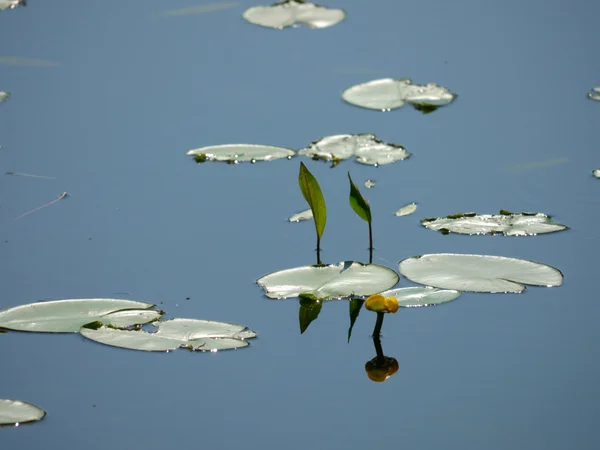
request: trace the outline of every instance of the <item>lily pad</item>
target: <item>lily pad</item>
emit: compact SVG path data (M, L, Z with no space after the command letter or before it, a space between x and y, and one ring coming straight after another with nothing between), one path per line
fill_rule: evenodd
M311 209L307 209L307 210L294 214L288 219L291 222L297 222L311 219L313 218L313 214Z
M218 161L227 162L231 164L236 164L239 162L245 162L270 161L282 158L286 158L290 159L297 154L294 150L278 147L265 145L243 144L228 144L226 145L210 146L191 150L187 152L187 155L192 155L198 163L209 161Z
M148 303L116 299L76 299L74 300L62 300L27 304L0 311L0 327L19 331L42 332L78 332L81 326L91 322L100 321L108 314L118 311L148 309L155 305Z
M596 87L592 88L591 92L588 93L588 97L593 100L600 101L600 87Z
M142 310L133 309L135 310L127 310L110 313L99 318L98 322L102 323L104 325L108 325L119 328L124 328L136 325L143 325L160 319L163 312L150 309Z
M34 405L18 400L0 399L0 425L17 425L24 423L39 421L46 415L45 411Z
M26 6L26 0L0 0L0 11L8 9L14 9L18 7L19 6Z
M409 215L416 211L417 207L416 203L411 203L401 208L397 211L395 212L396 216L404 216Z
M405 150L402 146L395 144L385 143L372 134L345 134L325 137L317 141L312 142L309 147L299 151L298 154L321 160L334 162L355 157L357 162L368 165L379 165L388 164L408 158L411 154Z
M423 307L437 305L451 301L460 296L460 292L456 290L447 290L439 289L427 286L428 287L408 287L389 290L381 293L382 296L387 297L394 297L398 300L399 307Z
M506 236L530 236L561 231L569 228L564 225L553 223L550 217L541 213L526 213L516 214L501 210L501 214L495 215L491 215L487 214L477 215L473 213L452 215L444 218L428 219L421 221L422 225L431 230L441 231L445 234L451 232L461 234L467 234L471 235L480 234L503 234Z
M1 103L9 98L10 94L9 92L4 91L0 91L0 103Z
M275 272L260 278L257 282L265 291L266 296L273 299L279 299L299 297L310 298L314 300L339 299L354 296L366 296L389 289L399 281L399 277L396 272L386 267L374 264L365 264L353 261L344 261L339 263L327 265L304 266Z
M447 88L431 83L424 85L413 85L410 79L397 79L386 78L371 81L353 86L343 92L342 97L348 103L364 108L385 111L389 111L403 106L405 102L412 104L415 108L427 113L450 103L456 98L456 94L450 93Z
M346 13L340 9L333 9L300 0L287 0L268 6L258 6L252 7L245 11L243 15L244 19L251 23L265 27L280 29L293 26L298 23L308 26L310 28L324 28L332 26L344 20Z
M563 280L562 273L557 269L547 265L527 260L486 255L452 254L430 254L408 258L399 263L399 272L414 282L430 286L461 291L499 293L521 293L525 288L524 284L549 287L561 285Z
M600 178L600 168L598 169L596 169L592 171L593 176L597 178Z
M376 185L376 182L372 180L366 180L364 184L364 185L368 190Z
M191 319L175 319L167 321L152 323L158 330L152 333L141 330L128 330L116 329L104 326L97 329L82 328L80 332L84 337L106 345L135 350L150 351L169 351L182 348L198 351L215 351L247 347L249 343L245 339L255 338L257 334L243 326L228 323Z

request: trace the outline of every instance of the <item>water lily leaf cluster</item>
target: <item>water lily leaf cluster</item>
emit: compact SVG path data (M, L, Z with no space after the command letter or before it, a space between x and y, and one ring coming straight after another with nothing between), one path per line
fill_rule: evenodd
M399 272L407 278L417 283L429 286L460 291L496 293L519 293L526 289L524 285L530 285L552 287L561 285L563 281L563 274L557 269L547 265L527 260L497 256L485 255L457 254L426 254L405 259L398 264Z
M18 425L24 423L36 422L42 419L47 414L44 410L32 404L18 400L0 399L0 425Z
M588 93L588 97L593 100L600 101L600 87L595 87Z
M375 293L387 290L397 284L399 277L395 271L386 267L374 264L365 264L354 261L344 261L336 264L305 266L288 269L272 273L260 278L256 281L264 290L267 297L274 299L280 299L302 297L317 300L325 300L347 298L352 296L365 297Z
M332 161L336 166L340 161L355 157L357 162L368 165L383 165L406 159L411 155L400 145L389 143L385 143L378 138L373 134L344 134L328 136L313 142L306 148L299 150L298 154L326 161Z
M498 215L480 214L471 213L450 215L444 218L430 218L422 220L421 224L425 227L432 230L439 231L444 234L453 233L473 235L480 234L503 234L506 236L533 236L539 234L551 233L568 229L565 225L554 223L550 217L542 213L523 213L517 214L502 210Z
M243 14L244 19L251 23L265 27L280 29L291 27L297 24L301 24L311 28L326 28L334 25L344 20L346 13L341 9L333 9L300 0L286 0L269 6L257 6L247 9Z
M401 107L407 102L424 113L429 113L440 107L450 104L457 96L444 87L439 86L435 83L429 83L425 85L413 85L410 79L398 79L384 78L370 81L350 87L343 92L342 97L345 101L353 105L369 109L388 111Z
M204 147L187 151L187 155L193 156L196 162L201 163L208 161L221 161L233 164L242 162L272 161L277 159L286 158L290 159L297 154L294 150L274 146L249 144L226 144L222 145Z
M250 344L245 340L258 336L254 332L241 325L227 323L193 319L174 319L166 321L159 321L164 312L152 309L155 305L149 303L115 299L73 299L34 303L15 307L0 311L0 328L20 331L58 333L78 333L87 338L105 344L130 349L150 351L168 351L182 347L200 351L213 351L246 347ZM140 327L149 322L156 328L156 332L150 333Z

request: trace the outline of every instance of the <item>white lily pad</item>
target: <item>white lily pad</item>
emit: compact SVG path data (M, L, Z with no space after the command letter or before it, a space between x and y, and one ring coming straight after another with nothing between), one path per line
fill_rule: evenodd
M195 157L196 162L215 161L221 161L236 164L240 162L270 161L282 158L290 158L296 155L295 151L288 149L274 146L247 144L226 144L228 145L209 146L188 151L187 154Z
M598 101L600 101L600 87L594 87L588 95L590 99Z
M562 285L563 277L560 271L548 265L526 260L496 256L484 255L452 254L430 254L408 258L400 262L399 267L400 273L415 282L430 286L461 291L499 293L521 293L525 288L524 284L549 287Z
M545 234L564 230L568 228L564 225L553 223L550 217L541 213L526 213L516 214L501 210L501 214L495 215L484 214L478 215L474 213L452 215L444 218L428 219L421 221L422 225L431 230L440 231L445 234L452 233L475 235L478 234L503 234L506 236L533 236L539 234Z
M292 215L288 220L291 222L297 222L306 220L313 219L313 213L311 209L310 208L308 209L303 211Z
M430 112L442 106L449 104L456 98L456 94L450 93L447 88L439 86L433 82L426 85L412 85L410 79L401 79L397 80L388 78L371 81L353 86L343 92L342 97L345 101L356 106L377 110L388 111L401 107L406 102L411 103L415 108L426 112Z
M271 273L256 281L265 291L267 297L277 299L291 298L302 296L320 300L331 299L339 299L354 296L366 296L389 289L399 281L399 277L395 271L383 266L350 261L346 261L335 264L318 266L304 266Z
M592 171L593 176L597 178L600 178L600 168L598 169L596 169Z
M0 399L0 425L17 425L23 423L33 422L41 420L46 415L45 411L34 405L18 400Z
M133 309L137 310L150 308L154 305L148 303L116 299L75 299L44 302L23 305L0 311L0 328L4 328L21 331L40 332L78 332L82 326L91 322L102 321L103 316L118 311Z
M311 28L324 28L332 26L344 20L346 13L340 9L333 9L300 0L287 0L268 6L258 6L252 7L245 11L243 15L244 19L251 23L265 27L281 29L293 26L297 23L305 25Z
M316 159L320 159L334 162L355 157L359 163L370 165L379 165L388 164L408 158L411 154L405 150L402 146L389 143L384 143L373 134L345 134L325 137L317 141L312 142L309 147L299 151L298 154L307 156Z
M18 7L19 6L26 6L26 0L0 0L0 11L8 9L14 9Z
M417 207L417 203L411 203L401 208L397 211L395 212L396 216L404 216L409 215L416 211Z
M435 288L427 286L428 287L410 287L394 289L382 292L381 295L388 297L395 297L398 301L400 307L424 307L437 305L451 301L460 296L460 292L456 290L447 290Z
M0 103L1 103L9 98L10 94L9 92L4 91L0 91Z
M103 344L134 350L153 351L169 351L181 348L186 348L197 351L213 351L242 348L250 344L245 340L258 336L255 332L243 326L228 323L191 319L175 319L167 321L152 323L158 330L152 333L141 330L122 330L104 326L97 329L82 328L80 332L84 337Z
M123 328L129 327L135 325L143 325L160 319L162 312L150 309L141 310L136 309L132 310L127 310L114 312L100 317L98 321L105 325L110 325L114 327Z

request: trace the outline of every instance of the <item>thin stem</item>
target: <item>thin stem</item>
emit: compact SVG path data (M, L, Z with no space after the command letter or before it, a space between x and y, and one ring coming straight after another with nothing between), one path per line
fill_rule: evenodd
M320 237L321 236L317 235L317 264L322 264L320 257Z
M377 363L381 366L384 362L385 355L384 357L381 341L379 337L373 337L373 339L376 351L377 359Z
M68 196L67 192L65 192L62 194L56 199L48 203L31 210L23 214L16 218L14 219L16 220L20 219L34 212L51 205Z
M368 222L369 230L369 263L372 264L373 256L373 243L372 230L372 226L371 221Z
M375 339L379 339L384 318L384 313L382 312L377 312L377 318L375 326L373 333L373 338Z

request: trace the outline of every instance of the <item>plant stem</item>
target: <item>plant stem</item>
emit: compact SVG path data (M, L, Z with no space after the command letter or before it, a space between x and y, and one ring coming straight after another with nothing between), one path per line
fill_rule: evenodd
M377 318L375 326L373 333L373 338L375 339L379 339L384 317L384 313L382 312L377 312Z
M373 243L372 230L372 226L371 221L368 222L369 230L369 263L372 264L373 256Z
M381 341L379 337L373 337L373 339L376 351L377 359L377 363L381 366L384 362L385 355L384 357Z
M320 257L320 237L317 233L317 264L322 264Z

